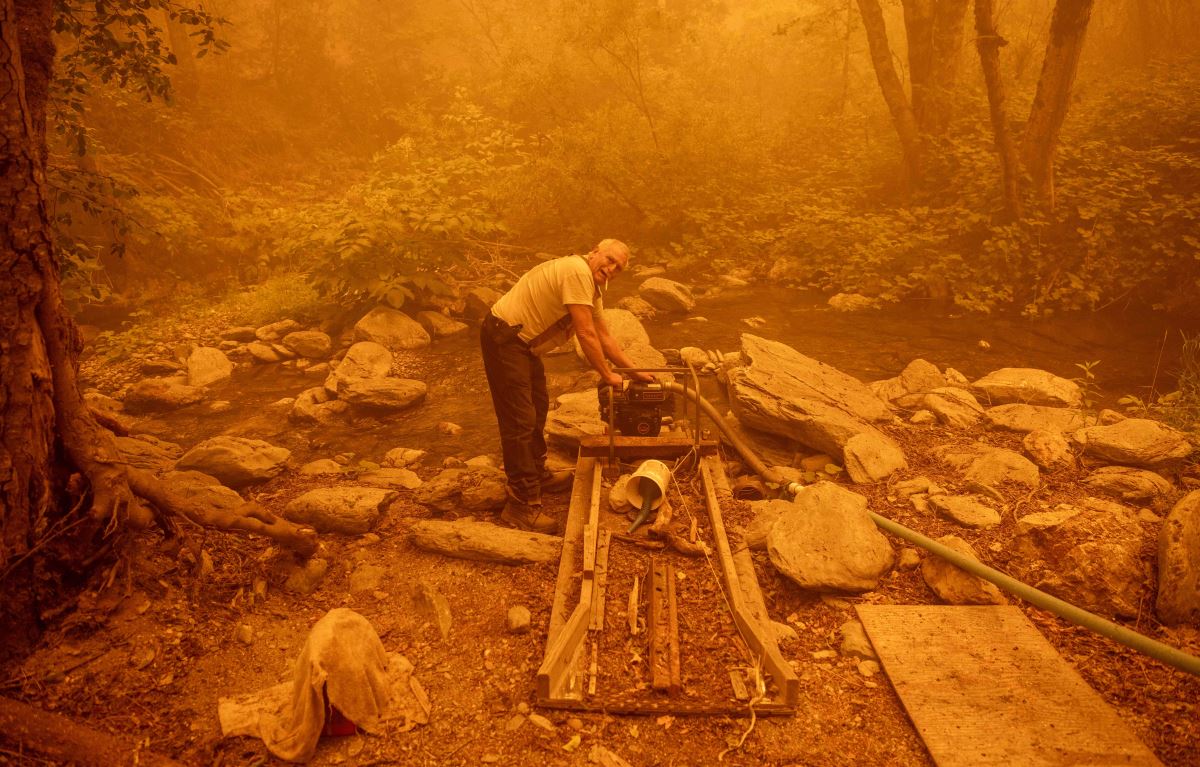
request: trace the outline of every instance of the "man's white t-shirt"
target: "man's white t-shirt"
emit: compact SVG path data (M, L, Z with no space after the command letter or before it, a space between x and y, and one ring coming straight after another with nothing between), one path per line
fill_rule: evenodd
M590 306L594 315L602 312L602 295L595 282L586 256L572 255L549 260L532 268L521 277L516 284L493 305L492 314L510 325L520 325L519 337L527 343L537 340L536 345L531 344L531 352L540 355L562 344L574 333L567 306L572 304ZM538 337L557 324L558 328L544 338Z

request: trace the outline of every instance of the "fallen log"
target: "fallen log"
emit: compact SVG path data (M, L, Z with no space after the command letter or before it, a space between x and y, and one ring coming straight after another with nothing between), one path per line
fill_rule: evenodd
M19 754L34 753L57 761L88 767L123 767L128 764L143 767L185 767L182 763L148 750L140 743L135 743L97 730L64 716L46 711L12 699L0 697L0 742Z
M414 544L423 549L458 558L513 565L547 562L557 560L560 553L562 537L502 527L489 523L470 520L447 521L439 520L423 520L415 523L409 532Z

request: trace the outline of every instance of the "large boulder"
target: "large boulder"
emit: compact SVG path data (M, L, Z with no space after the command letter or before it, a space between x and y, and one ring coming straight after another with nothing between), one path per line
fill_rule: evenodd
M748 503L754 515L742 532L741 542L748 548L754 550L765 550L767 545L767 539L771 529L782 516L800 511L800 507L793 502L779 499L749 501Z
M419 380L388 377L372 379L350 379L340 381L338 387L339 399L353 406L371 410L393 412L407 409L423 401L427 392L427 385Z
M982 407L971 393L963 389L952 387L939 387L926 393L920 406L936 415L940 422L955 428L968 429L974 426L983 418L984 412Z
M413 491L413 500L427 506L440 513L454 517L497 511L504 506L506 499L506 478L503 471L490 467L448 468Z
M1174 486L1160 475L1147 470L1121 466L1106 466L1098 469L1082 481L1091 491L1115 498L1125 503L1147 505L1157 509L1165 509L1175 492Z
M689 312L695 307L695 300L690 289L681 283L661 277L652 277L642 282L638 289L639 296L656 309L667 312Z
M359 341L372 341L380 344L391 350L404 349L414 349L426 347L431 343L430 336L420 324L403 312L384 306L377 306L360 319L354 326L354 340Z
M992 487L1005 482L1013 482L1031 488L1037 488L1041 482L1038 467L1024 456L1009 450L976 442L964 445L952 445L935 449L934 454L945 463L962 472L966 480L978 482Z
M577 448L582 437L601 435L605 433L604 423L600 420L598 399L595 389L559 395L556 399L557 407L548 413L546 425L546 438L549 443L562 448Z
M867 511L867 499L830 482L819 482L802 490L795 498L799 512L782 514L771 528L767 538L768 555L776 568L803 588L821 591L863 592L876 588L881 577L892 568L894 557L892 546L872 521Z
M934 364L922 359L916 359L909 363L898 376L873 383L869 386L879 397L900 407L909 408L919 407L926 392L948 386L946 379Z
M417 312L417 320L433 338L439 338L457 334L468 330L468 325L439 312L427 310Z
M384 345L370 341L362 341L352 345L338 364L330 373L323 385L331 395L337 396L339 383L344 380L365 379L379 379L389 375L393 361L393 355Z
M1086 455L1114 463L1151 468L1176 464L1192 454L1192 446L1184 434L1158 421L1136 418L1129 418L1112 424L1093 426L1074 432L1075 439L1082 444Z
M994 428L1024 433L1038 430L1055 431L1070 433L1089 425L1089 418L1081 411L1076 409L1017 403L989 407L985 412L989 424Z
M235 366L221 350L209 347L198 347L189 354L186 365L188 378L188 385L195 387L202 387L229 379Z
M972 384L973 389L993 405L1015 402L1036 405L1045 405L1074 408L1082 405L1083 399L1080 387L1074 382L1039 369L1023 368L1002 368L988 374Z
M1160 620L1169 625L1188 623L1200 623L1200 491L1193 491L1176 504L1159 531L1158 554L1158 592L1156 610Z
M183 384L173 379L159 378L148 378L133 384L127 392L123 400L123 405L127 413L136 415L175 410L202 401L205 395L200 388Z
M291 451L271 445L264 441L239 437L217 436L200 443L184 454L177 462L176 468L180 470L192 469L213 476L229 487L238 488L267 481L282 472Z
M896 471L908 467L904 452L894 441L873 430L853 435L844 445L844 463L847 473L855 484L867 484L881 481L889 477Z
M628 311L640 320L652 319L658 311L648 302L639 296L634 295L621 298L616 303L616 308Z
M328 487L311 490L294 499L285 506L283 514L290 521L311 526L319 533L337 533L349 535L362 535L372 530L381 520L388 505L398 497L398 492L388 489L372 487Z
M728 371L733 412L741 422L755 429L788 437L819 451L841 458L846 441L858 433L878 431L870 424L891 421L891 415L884 403L868 388L856 379L782 344L749 334L742 334L742 356L748 364Z
M229 513L239 513L246 502L237 492L221 484L215 477L196 471L172 471L163 475L162 479L169 484L171 490L183 497L202 503L210 508Z
M605 324L613 338L628 352L629 348L636 345L640 346L651 347L649 335L636 315L626 309L605 309L603 315ZM577 337L574 340L574 347L577 357L582 360L586 359Z
M1140 555L1146 539L1136 514L1115 504L1090 499L1080 506L1062 504L1053 511L1030 514L1017 520L1017 535L1014 542L1016 575L1027 583L1085 609L1111 617L1135 618L1141 604L1150 597L1148 568Z
M476 286L467 290L464 296L464 315L470 320L480 320L490 312L491 308L502 296L501 292L486 286Z
M300 357L311 359L327 359L332 351L332 340L328 334L318 330L302 330L289 333L283 337L281 341L282 345Z
M133 467L155 472L165 471L171 468L183 452L180 446L149 435L142 434L134 436L115 436L114 442L121 459Z

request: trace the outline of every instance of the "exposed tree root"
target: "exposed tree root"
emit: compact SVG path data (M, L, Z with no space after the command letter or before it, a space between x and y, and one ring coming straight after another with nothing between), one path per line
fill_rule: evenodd
M316 552L318 541L317 533L313 528L294 524L275 515L255 503L247 503L234 512L219 510L184 496L174 490L169 482L157 478L147 471L129 467L127 471L130 484L136 494L165 512L180 514L199 525L235 532L262 535L303 556L309 556Z
M142 767L183 767L181 763L143 748L143 743L131 743L125 740L99 731L64 716L44 711L24 703L0 697L0 742L10 744L22 753L32 752L62 762L90 767L114 767L120 765L138 765Z

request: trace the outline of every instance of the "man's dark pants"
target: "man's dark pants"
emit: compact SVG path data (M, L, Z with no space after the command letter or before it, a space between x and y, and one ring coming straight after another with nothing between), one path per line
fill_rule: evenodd
M526 502L540 497L540 484L547 453L544 432L549 400L543 363L519 337L519 327L510 326L489 313L482 323L480 334L483 362L499 426L504 466L509 484Z

